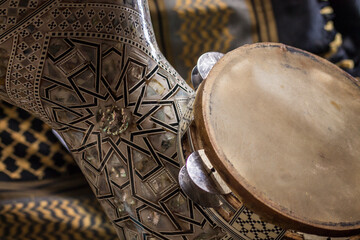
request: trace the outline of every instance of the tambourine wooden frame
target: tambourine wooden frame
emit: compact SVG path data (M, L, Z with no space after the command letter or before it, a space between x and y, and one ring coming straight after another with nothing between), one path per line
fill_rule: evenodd
M221 70L221 66L226 65L228 61L231 61L232 56L252 48L281 48L287 51L299 53L310 59L314 59L329 67L341 72L358 87L360 82L333 64L317 56L299 49L275 43L259 43L244 46L230 52L216 64L205 81L200 86L197 93L194 105L194 121L195 125L192 131L192 138L195 149L204 149L211 162L220 175L236 195L244 201L245 205L264 218L264 220L288 229L292 229L318 235L340 237L360 234L360 222L350 223L334 223L316 222L301 218L294 215L289 211L280 207L280 206L268 199L255 189L241 176L237 172L222 152L210 131L209 124L209 107L211 90L217 75Z

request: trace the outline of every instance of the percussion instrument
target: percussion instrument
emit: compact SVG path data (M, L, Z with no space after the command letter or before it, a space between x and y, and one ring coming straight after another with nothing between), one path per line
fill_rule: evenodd
M187 119L194 119L182 124L182 135L188 129L194 153L190 155L180 177L180 184L190 197L201 204L210 206L218 201L218 195L226 195L223 180L238 198L243 200L246 206L252 209L265 219L284 227L315 234L339 236L359 234L360 227L360 190L358 186L360 178L356 173L360 168L359 156L360 112L360 94L358 81L328 62L307 52L280 44L262 43L241 47L227 54L214 67L197 91L196 98L189 108ZM187 188L188 182L194 186ZM194 169L202 169L194 173Z
M284 229L263 221L263 218L281 226L317 234L340 236L358 233L358 171L357 125L358 97L357 82L334 66L308 53L281 45L268 44L243 47L222 58L208 76L209 68L198 65L199 80L206 78L197 91L196 98L193 91L170 65L158 49L151 23L147 1L25 1L2 1L1 9L0 48L0 98L25 109L48 123L62 137L121 239L280 239L291 234ZM18 19L10 14L22 10L22 17ZM186 166L180 171L186 157L191 154ZM189 189L197 189L200 197L196 197ZM256 212L248 210L239 199ZM215 62L222 56L210 57ZM206 57L199 62L206 64ZM177 145L176 136L181 140Z

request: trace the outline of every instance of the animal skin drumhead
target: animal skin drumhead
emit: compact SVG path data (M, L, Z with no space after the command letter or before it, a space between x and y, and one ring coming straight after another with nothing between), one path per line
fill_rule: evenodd
M266 212L266 216L275 214L286 225L299 226L312 232L324 233L323 229L331 231L358 231L360 222L360 91L356 80L332 64L309 53L279 44L256 44L242 47L229 53L217 63L200 89L201 93L195 104L195 120L197 125L203 125L203 133L199 135L212 164L236 194L255 210L259 208Z

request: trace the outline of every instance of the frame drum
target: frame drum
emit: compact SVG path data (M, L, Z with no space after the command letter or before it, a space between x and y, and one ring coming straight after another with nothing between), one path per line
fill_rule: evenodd
M360 94L358 81L329 62L311 54L298 49L279 44L262 43L241 47L225 55L214 67L207 78L199 87L194 105L194 116L192 140L196 150L203 149L215 169L235 194L251 209L267 220L286 228L321 235L342 236L360 234Z

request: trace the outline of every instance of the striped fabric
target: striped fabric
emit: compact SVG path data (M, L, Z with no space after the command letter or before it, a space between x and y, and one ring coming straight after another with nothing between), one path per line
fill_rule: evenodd
M32 199L27 198L9 202L3 201L0 206L0 240L6 240L68 240L72 239L77 240L87 239L112 240L116 239L116 235L110 223L108 222L95 198L90 198L86 195L73 197L65 196L48 196L40 198Z

